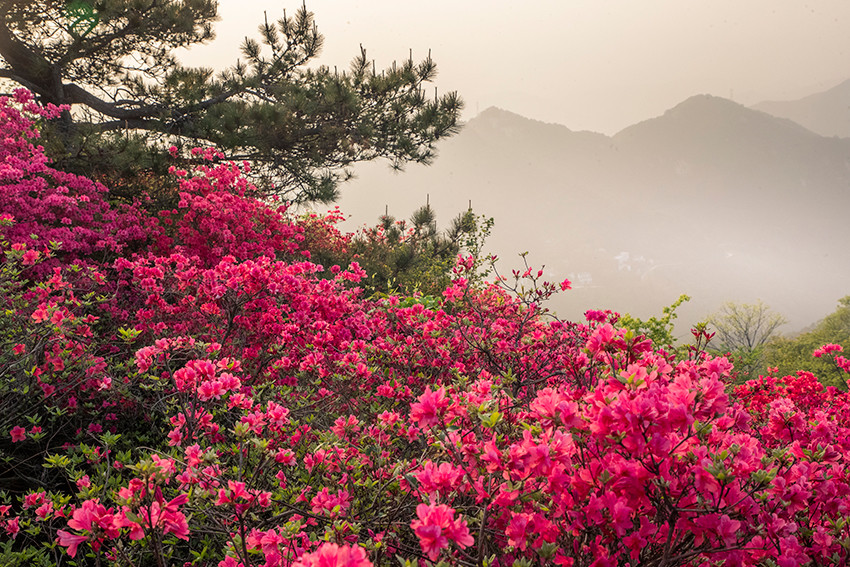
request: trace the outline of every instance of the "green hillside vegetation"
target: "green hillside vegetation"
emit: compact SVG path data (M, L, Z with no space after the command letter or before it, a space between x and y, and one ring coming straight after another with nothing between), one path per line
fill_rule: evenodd
M800 370L811 372L820 378L823 384L837 387L847 391L846 375L832 362L831 358L816 358L812 356L813 351L825 344L839 344L846 350L850 347L850 295L839 300L837 309L816 324L809 330L793 337L782 336L774 338L766 344L764 354L766 367L776 367L779 376L793 374Z

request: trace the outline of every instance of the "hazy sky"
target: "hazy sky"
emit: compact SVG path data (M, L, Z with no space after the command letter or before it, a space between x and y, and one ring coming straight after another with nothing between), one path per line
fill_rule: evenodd
M379 68L388 66L395 59L404 59L412 48L415 59L424 57L430 49L440 71L436 83L440 91L457 90L467 103L466 118L495 105L535 119L611 134L631 124L657 115L693 94L704 93L731 98L745 105L768 99L791 99L829 88L850 77L850 1L846 0L553 0L524 2L501 0L307 0L326 43L320 63L346 68L362 43ZM254 36L266 10L271 21L301 5L296 0L221 0L216 43L196 49L183 61L221 68L234 60L245 34Z

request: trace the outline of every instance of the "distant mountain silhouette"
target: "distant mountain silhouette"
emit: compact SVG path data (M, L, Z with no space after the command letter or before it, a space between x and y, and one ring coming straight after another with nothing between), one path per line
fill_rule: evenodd
M764 101L752 107L775 116L790 119L818 134L829 137L834 136L850 138L850 78L840 84L826 91L818 93L794 101Z
M850 187L850 141L819 136L792 121L750 109L727 99L706 95L699 95L690 98L660 116L629 127L614 136L612 141L630 164L630 174L645 182L654 182L658 189L667 189L689 198L702 196L712 202L725 205L727 199L775 212L800 207L813 214L823 210L823 201L847 198Z
M774 163L777 157L788 157L809 159L811 150L820 145L821 137L807 130L794 122L751 110L730 100L708 95L698 95L690 98L660 116L629 127L615 135L613 139L617 146L641 158L675 160L686 160L707 168L699 173L710 173L713 169L727 173L731 167L738 172L753 171L755 164Z
M552 304L559 314L576 319L589 308L609 308L647 317L686 292L695 299L682 310L682 325L698 321L726 300L747 301L763 300L801 327L833 310L836 299L850 293L850 224L845 219L850 206L850 139L822 137L793 122L716 97L699 94L658 117L633 125L611 137L532 120L504 110L489 108L468 122L460 134L441 143L439 157L431 167L411 167L405 174L393 175L377 163L358 169L358 178L344 190L340 208L360 223L374 224L387 205L391 214L405 218L428 197L443 226L471 202L474 210L497 220L489 247L502 258L504 270L517 266L516 253L529 251L531 264L545 264L552 280L569 276L577 285Z

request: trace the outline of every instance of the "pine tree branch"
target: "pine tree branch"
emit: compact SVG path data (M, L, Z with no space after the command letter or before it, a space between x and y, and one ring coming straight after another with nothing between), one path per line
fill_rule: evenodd
M16 74L32 85L37 86L39 91L47 93L56 91L52 83L53 75L50 62L45 58L31 49L25 44L19 41L8 27L6 20L10 6L0 4L0 54L10 68L16 70Z
M35 84L20 76L10 69L0 69L0 78L7 78L17 83L23 87L40 96L47 98L51 98L49 93L43 90L40 86Z
M147 105L132 109L127 109L116 103L112 103L99 98L76 84L64 85L64 94L67 104L83 104L103 115L123 121L141 120L161 117L164 112L173 117L187 116L207 109L214 105L225 101L243 91L244 87L240 85L213 97L197 103L175 108L168 108L163 105ZM152 122L146 126L138 126L147 130L153 129ZM112 127L112 123L105 123L109 125L104 130L117 129Z
M118 29L106 35L97 36L94 41L88 41L89 46L84 49L79 49L83 44L83 38L76 38L64 55L57 61L61 65L65 65L79 59L90 57L107 47L114 40L126 37L134 31L139 25L129 21L127 26Z
M149 105L131 110L125 109L118 105L99 98L88 91L77 85L72 83L72 84L63 85L64 95L67 103L72 104L82 104L90 108L103 115L121 120L131 120L143 118L148 118L159 115L162 111L162 107Z

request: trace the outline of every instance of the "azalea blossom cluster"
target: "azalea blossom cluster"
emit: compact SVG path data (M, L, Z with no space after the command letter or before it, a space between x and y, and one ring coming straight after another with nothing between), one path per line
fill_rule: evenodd
M58 264L59 257L67 264L84 261L92 263L98 259L114 257L146 242L150 233L157 225L156 220L146 215L139 202L115 205L108 202L108 188L85 177L63 172L50 166L41 146L34 145L40 135L34 121L56 118L66 108L50 105L43 107L36 103L30 91L17 89L13 97L0 97L0 120L4 134L0 141L0 181L2 188L4 213L14 216L15 223L3 229L3 237L14 247L26 247L24 265L32 265L35 259L46 254L56 242L62 245L58 257L42 263L37 268L38 275L43 275Z
M198 565L224 567L364 567L384 565L737 566L844 565L850 560L850 402L846 393L821 386L809 372L731 385L732 364L695 348L678 358L618 325L616 313L589 310L581 323L548 318L541 301L570 284L543 282L543 272L530 269L490 284L473 283L477 259L461 254L443 297L364 298L358 285L368 274L356 263L331 269L312 262L311 245L346 246L333 227L335 214L304 223L254 199L237 166L221 164L174 172L179 205L144 219L145 241L133 253L53 255L19 238L20 200L7 202L0 278L5 304L0 364L7 378L0 447L10 475L36 464L46 486L26 486L29 469L0 501L0 528L7 536L9 556L39 564L60 564L68 557L98 565ZM36 135L26 116L46 112L22 94L0 117L17 125L7 144L40 153L14 137ZM832 356L843 369L837 350L828 344L815 355ZM14 192L18 182L9 177L2 190Z

